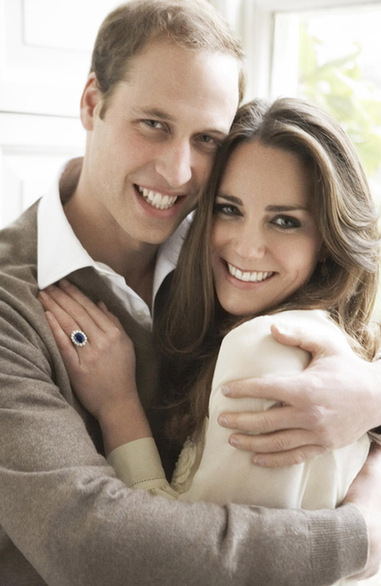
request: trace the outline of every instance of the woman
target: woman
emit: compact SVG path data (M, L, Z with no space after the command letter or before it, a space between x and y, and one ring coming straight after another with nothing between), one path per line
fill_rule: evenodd
M253 467L246 452L237 452L228 442L229 433L216 423L221 412L233 409L224 393L224 384L230 380L275 372L297 372L306 367L310 357L303 351L277 344L270 334L273 324L296 320L312 328L341 329L343 347L348 343L362 356L372 361L379 344L379 331L370 323L378 282L379 242L376 214L362 168L351 143L338 125L319 108L295 99L280 99L270 106L256 100L239 110L231 133L218 154L208 186L199 203L174 276L165 311L156 320L164 351L193 366L190 391L180 388L182 399L175 405L173 431L185 443L171 486L166 481L134 383L134 355L131 345L117 321L102 305L99 309L68 283L62 284L68 298L61 297L61 307L44 302L50 324L79 397L100 423L110 461L128 485L150 489L188 500L201 499L219 502L243 502L271 506L334 507L339 503L368 454L369 438L298 466L274 471ZM83 348L74 347L61 327L64 313L74 308L81 308L78 329L86 331L90 342ZM242 399L234 402L240 410L270 409L272 402Z

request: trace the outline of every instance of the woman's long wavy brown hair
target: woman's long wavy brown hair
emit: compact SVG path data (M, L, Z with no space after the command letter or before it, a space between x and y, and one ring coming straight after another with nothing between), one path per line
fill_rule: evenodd
M214 289L210 258L210 236L214 213L214 204L227 162L233 151L242 143L256 141L264 145L294 153L304 162L312 179L313 191L311 195L313 211L326 253L325 261L318 263L310 280L276 307L267 308L266 313L292 309L325 309L353 341L353 347L369 361L373 358L379 343L379 331L370 323L377 291L380 252L379 245L378 215L357 153L351 142L338 123L317 106L295 98L282 98L269 105L258 99L239 109L230 134L219 151L208 184L201 197L189 232L183 247L167 301L167 306L158 323L160 342L166 353L182 357L183 362L198 360L200 371L190 378L193 388L182 403L183 418L188 420L188 427L181 421L181 428L188 433L206 416L213 367L222 338L228 330L253 316L238 318L226 314L219 305Z

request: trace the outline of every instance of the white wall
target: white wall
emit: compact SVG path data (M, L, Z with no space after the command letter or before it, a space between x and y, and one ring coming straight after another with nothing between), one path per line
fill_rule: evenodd
M83 153L85 136L78 118L79 100L88 72L92 47L99 24L110 10L119 4L119 0L0 0L0 226L9 223L28 205L46 190L60 165L68 158ZM247 99L256 96L268 97L271 93L271 71L273 55L273 12L321 7L369 4L352 0L210 0L237 31L241 37L248 57L248 84ZM370 0L370 3L380 4L380 0Z
M85 135L78 118L80 97L88 72L92 47L99 24L107 13L120 2L113 0L0 0L0 226L8 223L47 189L61 164L69 157L84 153Z

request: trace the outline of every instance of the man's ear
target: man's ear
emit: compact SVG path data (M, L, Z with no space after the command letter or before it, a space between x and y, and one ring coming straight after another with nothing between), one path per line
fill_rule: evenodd
M88 131L93 129L94 124L94 120L101 104L101 95L99 91L95 74L91 73L88 78L81 98L80 107L80 116L83 127Z

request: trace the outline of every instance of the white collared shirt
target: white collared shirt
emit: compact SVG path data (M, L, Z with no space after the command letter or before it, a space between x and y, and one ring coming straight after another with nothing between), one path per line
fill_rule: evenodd
M43 289L79 269L87 267L93 267L107 283L122 302L129 313L137 322L147 329L152 329L152 315L149 307L134 290L127 285L124 278L107 265L94 261L77 238L66 217L61 203L59 191L59 175L49 191L42 198L39 203L37 220L38 230L38 258L37 271L39 288ZM164 279L176 266L181 247L191 221L190 215L180 225L172 236L159 248L154 275L153 294L154 299Z

